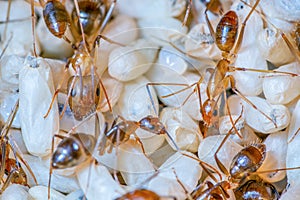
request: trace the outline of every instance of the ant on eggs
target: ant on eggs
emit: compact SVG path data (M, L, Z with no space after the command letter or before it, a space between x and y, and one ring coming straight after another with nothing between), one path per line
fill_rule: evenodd
M67 100L69 103L70 108L74 114L75 119L80 121L87 116L97 110L101 92L103 92L107 101L110 110L112 110L105 88L99 76L96 71L95 66L97 52L100 40L102 38L110 42L113 42L101 34L110 18L114 9L117 0L114 0L108 9L103 1L98 2L86 0L77 2L78 1L73 2L75 6L70 17L65 7L61 2L56 0L44 2L41 0L39 1L43 8L43 17L50 32L55 36L63 39L72 45L75 50L74 54L68 61L66 65L66 70L70 67L75 71L75 75L70 77L68 81L67 93L68 95L61 116L63 115L66 109ZM53 96L52 101L47 112L43 117L47 117L50 111L56 97L64 81L65 77L60 83ZM73 45L71 41L67 36L67 28L71 29L71 33L76 42ZM102 8L103 4L105 6L104 11Z

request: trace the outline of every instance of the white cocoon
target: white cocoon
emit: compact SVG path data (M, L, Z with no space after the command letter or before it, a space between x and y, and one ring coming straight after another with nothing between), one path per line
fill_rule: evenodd
M132 18L125 15L118 15L108 23L103 32L101 35L103 35L107 37L113 41L119 43L123 45L127 45L131 43L137 39L139 31L137 27L137 22ZM109 55L112 50L118 47L120 47L120 45L113 43L111 43L103 39L101 39L99 47L95 53L96 53L96 61L97 71L100 76L107 68Z
M23 138L28 151L32 154L38 156L44 156L50 154L51 146L52 136L58 133L59 127L59 116L57 102L55 100L52 108L47 118L42 117L46 114L51 102L54 92L52 73L49 64L42 59L31 57L27 57L23 67L20 72L19 79L19 99L20 103L19 108L19 115L21 119L21 126Z
M263 171L277 169L281 169L286 167L286 163L287 143L287 131L284 131L275 133L269 135L264 142L266 146L266 157L263 163L259 169L256 171ZM272 183L277 182L285 178L286 174L286 171L280 171L276 173L275 172L258 174L258 175L266 181Z
M115 78L121 81L129 81L134 79L147 72L153 63L157 53L158 47L149 42L145 40L141 39L134 44L134 46L120 47L115 49L110 53L109 58L108 70L110 75Z
M280 66L291 62L294 60L294 57L290 50L278 31L276 31L276 29L269 27L271 28L266 28L262 30L261 31L258 35L258 37L256 41L256 43L261 54L264 58L272 63L276 66Z
M43 200L47 200L48 198L48 188L47 186L37 185L38 186L31 187L28 192L29 192L30 196L34 199ZM50 191L50 199L53 200L65 200L65 195L51 188Z
M5 45L9 42L10 38L12 38L6 50L5 55L9 55L13 54L21 56L26 56L29 52L33 52L33 35L32 30L30 12L31 14L30 4L26 2L22 1L11 1L11 6L9 20L22 20L20 21L8 22L6 33L4 32L6 23L0 24L0 34L1 40L0 51L1 53ZM0 6L1 10L0 15L0 20L2 23L6 21L7 10L9 2L7 1L0 1ZM39 43L40 42L36 41L37 54L39 54Z
M199 128L197 124L188 114L181 110L180 109L167 107L163 109L160 115L161 121L164 125L165 125L166 129L174 141L180 149L185 150L192 152L197 152L198 148L200 142L203 138L200 132ZM177 150L176 149L169 137L167 135L165 136L170 146L175 150Z
M121 113L121 114L125 119L138 121L139 120L144 117L148 115L155 115L154 109L152 104L148 93L146 88L146 84L150 82L150 81L143 76L140 76L140 77L132 81L128 82L125 84L123 92L120 97L118 103L119 109ZM157 112L158 110L158 101L154 89L150 87L150 93L154 102L154 105Z
M222 116L219 120L219 130L220 134L226 134L232 129L231 133L235 133L235 130L231 128L233 128L232 122L230 120L230 116L228 115L224 116ZM235 128L239 131L240 135L241 129L243 129L245 127L245 123L243 117L239 118L241 116L237 115L231 115L232 120L235 125ZM237 120L239 121L236 121Z
M264 78L263 85L263 91L265 96L268 101L269 102L273 104L286 104L290 102L298 96L300 95L300 78L299 76L293 77L289 75L278 75L274 74L274 76ZM300 67L299 63L296 62L282 66L275 71L289 72L291 73L300 74Z
M114 199L121 195L125 193L124 191L119 184L115 181L113 179L107 168L101 165L97 165L93 164L90 166L86 167L77 173L77 178L82 190L83 190L86 197L90 200L103 200Z
M17 91L17 90L19 86L19 77L18 79L19 72L22 67L24 60L25 59L21 57L16 55L8 55L10 56L5 56L1 58L0 63L0 82L1 80L0 89L2 91L9 91L13 92Z
M117 8L120 13L123 14L134 17L135 18L150 18L153 20L160 20L161 18L168 17L175 17L179 15L183 12L185 8L186 2L185 0L169 1L162 1L142 0L144 1L136 0L124 0L117 3Z
M19 97L19 94L17 93L6 93L3 99L0 99L0 116L2 116L4 122L6 122L12 110L12 109L16 103ZM20 121L19 112L17 112L12 124L12 126L16 128L20 128Z
M218 167L215 160L214 155L218 147L219 147L225 136L226 135L213 135L215 136L211 136L204 138L204 140L200 143L198 151L198 155L199 159L213 166L217 169L218 169ZM218 153L217 156L222 163L227 169L228 170L232 161L233 158L242 148L243 147L233 141L229 138L228 138L226 142L224 144L221 149Z
M28 193L28 188L22 185L16 184L12 184L8 186L1 195L0 198L3 200L25 200L30 199L30 195Z
M290 119L290 115L289 111L287 107L283 105L273 105L269 103L264 99L259 97L249 97L245 97L254 104L257 108L256 110L252 105L251 105L245 102L243 102L244 108L244 113L245 119L247 124L255 130L255 131L267 134L268 133L272 133L281 130L285 128L289 125ZM259 112L257 109L258 109L268 116L272 119L272 121ZM277 127L274 126L276 125L272 122L276 122Z
M294 185L290 185L286 188L288 189L283 193L282 194L280 198L280 200L291 200L295 199L295 200L300 198L300 184L298 183Z
M299 167L300 165L300 156L296 156L300 154L300 148L299 150L300 142L300 134L295 135L298 129L299 129L300 119L300 100L298 100L297 104L292 114L292 116L290 124L288 131L288 145L286 161L286 167L288 168L295 167ZM300 177L300 170L289 170L288 172L287 170L287 175L288 183L292 186L294 186L299 185Z
M173 170L177 173L178 178L182 183L189 193L196 187L197 183L200 178L202 174L202 169L197 161L193 159L183 155L177 152L168 159L159 169L158 175L151 180L146 188L153 191L159 195L164 196L170 196L175 197L180 200L186 199L186 195L183 188L178 182L173 171ZM195 156L192 153L184 152L191 156Z

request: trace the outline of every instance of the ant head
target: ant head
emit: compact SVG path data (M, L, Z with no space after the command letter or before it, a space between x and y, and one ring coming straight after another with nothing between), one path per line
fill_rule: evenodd
M118 200L131 200L142 199L153 200L157 200L161 199L157 194L149 190L143 189L140 189L136 190L132 192L130 192L124 195L119 198L116 199Z
M159 118L158 117L154 117L150 115L149 116L142 118L139 122L141 130L142 129L150 132L156 134L164 134L165 132L165 128L163 124L161 123Z

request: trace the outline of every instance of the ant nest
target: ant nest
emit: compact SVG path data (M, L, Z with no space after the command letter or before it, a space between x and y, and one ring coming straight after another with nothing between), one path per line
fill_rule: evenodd
M1 182L0 189L1 199L46 199L69 200L86 199L90 200L131 199L296 199L300 199L300 157L295 156L300 154L300 73L300 3L294 0L226 0L194 1L178 0L174 1L128 0L92 1L88 0L72 1L45 1L1 0L0 5L0 101L1 158L0 169Z

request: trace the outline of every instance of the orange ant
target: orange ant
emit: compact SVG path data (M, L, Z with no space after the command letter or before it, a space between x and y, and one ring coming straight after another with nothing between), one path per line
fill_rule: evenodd
M216 28L216 33L214 30L208 18L207 9L205 13L209 29L218 47L222 52L222 59L218 61L216 66L211 73L207 84L206 93L208 98L203 104L202 102L200 92L200 85L203 80L202 76L199 81L189 85L185 84L169 83L147 83L147 89L153 106L154 104L153 100L149 91L149 86L170 85L185 86L184 88L168 95L162 96L164 98L174 95L194 87L194 89L190 95L184 100L183 104L186 103L193 93L197 92L199 101L200 109L203 120L203 127L201 127L205 138L208 129L215 123L214 121L216 117L215 114L218 110L218 102L223 92L224 94L224 98L227 111L234 129L238 136L242 137L238 132L234 124L229 107L226 94L226 88L230 85L233 92L239 96L247 103L257 110L269 120L277 127L276 123L273 119L258 108L240 92L238 90L235 85L235 80L233 76L227 73L235 71L244 71L268 73L273 73L294 76L299 76L298 74L276 71L245 68L236 67L232 65L242 43L245 27L248 20L260 1L261 0L257 0L244 20L238 35L238 15L233 11L228 11L221 19ZM170 43L173 47L182 52L181 50L177 48L174 44Z
M19 160L22 162L29 171L30 175L32 176L35 183L37 185L37 181L35 177L33 172L26 161L22 158L21 154L14 149L17 147L15 143L14 144L8 136L9 130L11 126L17 112L19 105L19 101L17 101L12 111L9 116L7 121L1 131L0 138L1 147L0 151L2 156L1 157L0 173L1 181L3 184L0 190L0 194L1 193L8 187L10 183L20 184L29 187L27 183L27 176L23 169ZM15 158L9 158L10 151L11 149ZM4 175L8 175L7 176L4 182Z
M95 112L99 103L100 93L100 86L101 86L110 109L112 111L107 94L102 82L94 69L95 61L92 59L91 54L97 55L98 46L101 38L108 40L110 42L114 42L103 36L97 33L101 34L111 16L115 6L116 0L112 2L109 8L105 7L104 12L102 12L101 8L104 4L103 0L99 2L87 0L81 1L74 1L75 6L70 17L64 5L59 0L48 0L46 3L41 0L39 1L43 8L43 17L48 28L51 33L58 38L62 38L66 41L71 44L75 51L74 55L68 60L65 71L67 71L69 64L76 73L75 76L71 76L68 81L68 95L61 116L63 115L66 109L67 100L69 102L70 108L74 114L75 119L80 121L91 113ZM51 109L51 108L65 78L64 76L53 96L52 101L47 112L43 117L47 117ZM70 28L72 34L77 44L72 44L71 40L66 36L67 28Z

